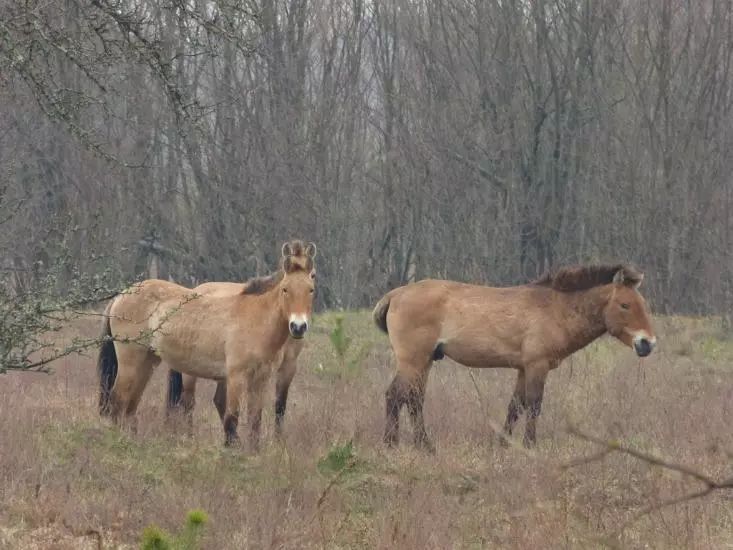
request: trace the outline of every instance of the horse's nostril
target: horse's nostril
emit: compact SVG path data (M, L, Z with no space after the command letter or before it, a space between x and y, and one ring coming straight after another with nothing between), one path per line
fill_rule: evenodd
M295 336L303 336L306 331L307 327L307 323L302 323L290 322L289 327L291 334Z

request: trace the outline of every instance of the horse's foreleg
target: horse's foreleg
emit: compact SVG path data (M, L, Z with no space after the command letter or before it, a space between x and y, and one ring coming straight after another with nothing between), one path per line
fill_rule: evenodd
M225 445L228 446L238 442L237 428L239 419L240 401L246 386L246 369L242 367L228 369L228 375L226 383L226 409L223 418L223 426L225 434Z
M264 390L269 377L269 365L263 364L254 369L251 376L248 380L247 391L247 412L249 432L249 443L251 451L257 452L259 449L262 413L264 398Z
M525 389L527 413L527 419L524 438L523 442L525 447L531 447L535 445L536 441L536 421L540 414L543 397L545 382L550 367L542 364L525 369Z
M297 350L291 350L286 347L283 358L277 372L275 404L275 435L279 438L281 437L289 390L290 385L296 372L297 366L297 359L301 346L298 344ZM291 346L294 344L288 344L285 346Z
M523 370L518 370L517 378L515 386L514 392L509 403L506 421L504 427L504 435L508 436L512 435L513 428L519 417L523 412L526 406L525 376ZM502 436L501 441L503 445L507 445L506 439Z

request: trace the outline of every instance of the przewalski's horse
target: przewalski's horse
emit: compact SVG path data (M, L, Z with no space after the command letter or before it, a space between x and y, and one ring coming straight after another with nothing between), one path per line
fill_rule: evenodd
M513 368L518 370L515 390L509 405L504 431L508 435L524 409L528 411L524 440L525 446L532 446L536 439L536 420L540 413L546 376L566 357L587 345L607 332L635 350L640 357L649 355L657 342L645 300L637 290L643 279L642 273L629 265L564 267L525 286L496 288L438 280L425 280L395 289L385 295L374 308L373 317L378 327L388 334L397 361L397 373L386 393L386 414L385 443L391 446L398 442L400 408L406 404L414 427L415 446L433 449L426 432L423 417L424 392L432 362L447 356L464 366L480 368Z
M166 281L156 280L143 281L115 298L108 307L104 327L107 338L101 347L99 361L100 383L100 413L112 416L117 422L123 417L132 420L144 389L154 368L162 361L170 368L197 377L226 381L228 390L223 421L226 445L236 441L241 397L246 392L250 442L254 450L258 447L264 388L269 378L273 364L289 338L302 339L305 335L311 315L315 283L312 272L314 247L309 244L303 257L288 256L284 245L282 268L275 276L249 286L248 292L232 296L198 295L191 290Z
M297 369L297 360L304 346L304 340L293 338L287 340L280 352L280 357L275 361L277 365L275 395L275 436L281 436L289 389ZM167 409L169 413L179 407L183 409L191 426L192 414L195 403L195 396L197 377L170 369L168 378ZM222 282L214 282L204 283L194 288L193 292L201 295L218 296L235 296L242 293L254 292L270 283L279 273L275 273L268 276L251 279L244 283ZM292 241L284 245L283 258L292 257L292 261L302 262L305 269L305 262L313 262L316 255L315 244L307 248L302 241ZM224 416L226 405L226 380L219 380L217 386L213 401L221 420ZM311 271L315 276L315 266Z

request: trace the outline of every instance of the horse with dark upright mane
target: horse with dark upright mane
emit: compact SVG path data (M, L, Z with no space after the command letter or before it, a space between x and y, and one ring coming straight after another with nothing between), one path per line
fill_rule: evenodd
M315 267L313 263L316 255L316 248L314 244L306 245L303 241L293 240L283 246L283 257L280 263L280 270L267 276L253 278L243 283L227 282L212 282L204 283L192 289L195 294L226 297L241 294L259 294L276 284L282 274L282 263L285 258L290 258L291 262L299 263L304 270L309 264L311 268L311 276L315 277ZM304 346L304 339L289 338L275 361L277 367L275 393L275 436L281 436L290 386L297 370L297 360ZM192 425L192 414L195 403L197 377L170 369L168 379L168 388L166 402L167 412L170 413L179 408L183 409L190 425ZM220 418L224 419L226 404L226 379L218 380L213 400Z
M227 391L223 422L227 445L236 441L241 398L246 390L251 447L257 449L259 438L264 389L272 368L289 338L301 339L305 336L311 316L314 290L313 263L314 246L306 247L312 254L295 257L289 253L290 244L283 245L282 269L272 277L233 295L199 294L187 288L163 280L145 280L114 298L107 308L103 331L105 338L99 355L100 393L100 413L111 416L117 421L126 418L132 421L143 392L155 366L163 362L171 368L191 376L226 381Z
M518 371L516 386L509 405L504 431L509 436L522 411L528 412L524 438L525 447L536 442L536 419L540 414L546 376L565 358L606 333L613 335L643 358L652 352L656 339L645 300L638 291L644 275L630 265L564 267L529 284L515 287L498 288L438 280L425 280L398 288L386 294L375 307L373 317L378 327L388 334L397 361L397 373L386 393L386 413L385 442L391 446L398 442L399 412L403 405L407 405L414 428L415 446L433 448L424 427L423 408L425 388L432 362L446 356L465 366L479 368L512 368Z

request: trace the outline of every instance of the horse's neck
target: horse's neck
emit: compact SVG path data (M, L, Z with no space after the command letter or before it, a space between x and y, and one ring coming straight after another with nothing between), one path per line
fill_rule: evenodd
M260 295L241 295L241 299L245 301L254 301L257 305L257 317L254 321L259 327L264 327L271 345L275 348L279 349L287 339L288 333L288 322L281 309L279 301L280 289L280 285L277 285L270 290ZM250 303L245 306L249 308L253 305Z
M570 340L568 344L569 354L584 347L601 336L606 332L606 328L603 311L608 301L608 290L605 286L591 288L587 290L569 293L561 293L563 304L566 309L564 316L567 332Z

